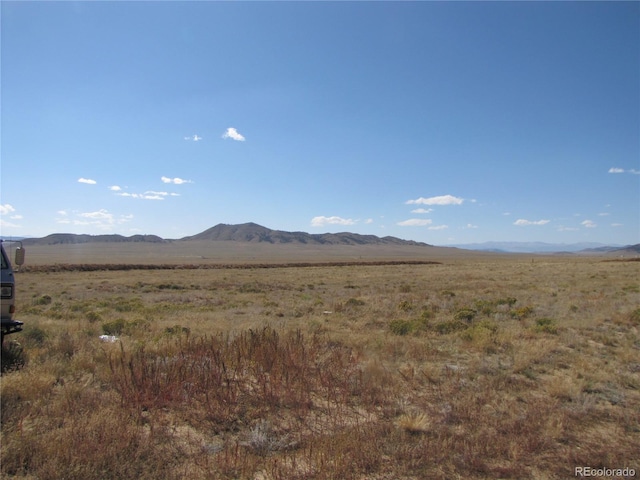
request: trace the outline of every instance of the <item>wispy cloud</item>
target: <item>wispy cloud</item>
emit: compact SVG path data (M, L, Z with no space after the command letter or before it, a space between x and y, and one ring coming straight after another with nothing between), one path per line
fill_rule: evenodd
M419 208L411 211L411 213L420 214L427 214L432 212L434 210L430 208L428 209L423 208Z
M632 169L626 170L622 168L617 167L613 167L608 170L608 173L618 174L627 173L638 175L640 174L640 170Z
M106 231L112 230L116 226L128 222L133 218L133 215L119 215L117 216L105 209L100 209L100 210L89 212L74 212L72 215L65 211L59 211L57 212L60 217L56 219L56 223L60 224L80 226L88 226Z
M193 183L193 181L189 180L185 180L177 177L173 178L165 177L167 176L163 176L162 175L161 180L163 183L174 184L178 185L185 184Z
M430 226L429 225L428 230L444 230L449 228L448 225L438 225L436 226Z
M431 224L433 220L429 219L422 219L412 218L414 219L410 219L403 221L397 223L398 226L404 226L402 227L410 226L408 227L417 226L426 226Z
M7 217L11 220L22 220L23 216L15 213L16 211L12 205L8 204L0 205L0 214L2 218L0 218L0 226L8 228L13 228L21 226L7 220L5 217Z
M597 224L591 220L585 220L580 224L587 228L593 228L597 227Z
M236 141L245 141L245 137L239 133L236 129L237 128L229 127L222 136L223 140L224 139L230 138Z
M203 139L203 137L201 137L196 134L192 135L194 136L188 136L183 138L188 141L192 141L197 142Z
M166 192L158 192L148 191L141 194L137 193L133 193L123 192L116 194L119 196L137 199L152 200L164 200L169 194Z
M514 222L514 225L521 226L540 226L549 223L549 220L542 220L532 221L524 219L519 219Z
M109 186L109 190L114 191L120 191L123 189L120 186L116 185L111 185L113 186Z
M311 226L316 227L320 227L328 225L353 225L357 222L351 219L346 219L341 217L335 216L325 217L327 216L317 216L311 219Z
M82 177L77 180L80 184L81 183L87 184L94 185L98 183L94 180L92 179L82 178Z
M113 215L106 210L102 209L94 212L87 212L78 214L80 217L89 219L94 220L106 221L113 222Z
M425 198L423 197L413 200L408 200L405 204L430 205L459 205L463 203L464 199L450 195L445 195L441 196L437 196Z
M0 218L0 226L6 228L16 228L20 227L20 225L13 223L4 219L5 218Z

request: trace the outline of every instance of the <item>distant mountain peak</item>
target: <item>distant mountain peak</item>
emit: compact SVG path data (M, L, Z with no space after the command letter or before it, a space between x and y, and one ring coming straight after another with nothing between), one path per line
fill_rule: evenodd
M352 245L402 245L429 246L426 243L404 240L388 236L383 238L373 235L364 235L346 232L315 234L303 232L290 232L270 229L252 222L234 225L222 224L216 225L198 234L180 239L182 241L206 240L213 241L230 241L279 244Z

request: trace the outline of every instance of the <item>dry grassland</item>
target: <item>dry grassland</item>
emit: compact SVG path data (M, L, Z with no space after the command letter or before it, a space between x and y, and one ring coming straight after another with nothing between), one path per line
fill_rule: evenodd
M430 265L364 265L293 268L30 272L18 272L19 316L26 330L9 338L2 369L10 367L10 355L27 359L24 366L3 372L1 390L1 470L3 478L38 479L276 479L573 478L575 467L640 469L640 262L513 257L494 261L466 259ZM115 342L101 341L100 334L118 337ZM11 340L20 341L22 356Z

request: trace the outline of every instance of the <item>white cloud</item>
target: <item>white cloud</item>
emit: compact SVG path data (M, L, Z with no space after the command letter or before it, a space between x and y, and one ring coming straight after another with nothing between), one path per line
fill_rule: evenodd
M480 228L476 225L475 225L468 223L470 224L467 224L465 228L470 229L475 229Z
M99 211L75 213L71 218L66 211L58 211L57 213L63 217L61 218L57 218L56 223L65 225L86 226L90 226L98 229L107 231L112 229L115 225L119 225L130 221L133 217L133 215L124 215L116 216L105 209L100 209Z
M370 224L374 223L374 220L370 218L368 219L367 219L363 222L366 224Z
M514 225L521 226L529 226L533 225L540 226L549 223L549 220L544 220L532 221L524 219L519 219L514 222Z
M245 137L238 132L235 128L231 127L229 127L222 136L223 140L224 139L230 138L236 141L245 141Z
M417 199L413 200L407 200L406 204L432 205L459 205L463 203L464 199L450 195L444 195L442 196L436 196L427 198L421 197Z
M315 216L311 221L311 226L316 227L321 227L327 225L353 225L357 222L351 219L346 219L336 216L327 217L325 216Z
M164 200L164 197L168 194L165 192L145 192L144 194L132 193L123 192L116 195L131 198L150 200Z
M442 230L450 228L447 226L449 225L440 225L436 226L431 226L427 228L430 230Z
M621 227L624 225L620 223L612 223L611 226L614 227Z
M94 185L97 183L96 181L92 179L89 179L83 178L82 177L77 180L80 183Z
M196 142L201 140L204 139L196 134L192 135L194 136L190 136L184 137L185 140L192 141Z
M403 221L397 223L398 226L426 226L431 224L433 220L427 219L417 219L413 218L415 219L410 219Z
M608 170L608 173L620 174L623 173L629 173L637 175L640 175L640 170L633 169L625 170L621 168L615 167L613 167Z
M15 208L11 205L9 204L3 204L5 205L0 205L0 215L8 215L14 212L15 212Z
M590 220L585 220L580 224L587 228L594 228L598 225L596 223Z
M411 213L420 214L427 214L432 212L434 210L430 208L429 209L419 208L411 211Z
M19 214L15 214L16 210L12 205L8 204L3 204L5 205L0 205L0 215L3 217L7 217L11 220L22 220L23 216ZM16 228L21 226L11 222L10 222L5 218L0 218L0 226L7 228Z
M109 190L114 191L121 191L122 189L121 187L117 185L114 185L109 187Z
M177 185L193 183L193 181L189 180L185 180L178 177L172 178L162 176L160 180L164 183L176 184Z
M106 209L101 209L101 210L93 212L80 213L79 216L84 218L100 220L113 221L113 214L110 214Z

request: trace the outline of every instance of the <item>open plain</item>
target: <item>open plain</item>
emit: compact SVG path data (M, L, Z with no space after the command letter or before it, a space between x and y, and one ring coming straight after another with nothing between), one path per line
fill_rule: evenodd
M5 340L1 392L1 469L3 478L38 479L232 479L574 478L575 468L630 469L640 475L640 261L612 261L604 257L494 255L427 247L349 247L319 248L241 244L184 249L176 245L43 246L29 248L26 267L17 274L18 318L26 323L24 331Z

